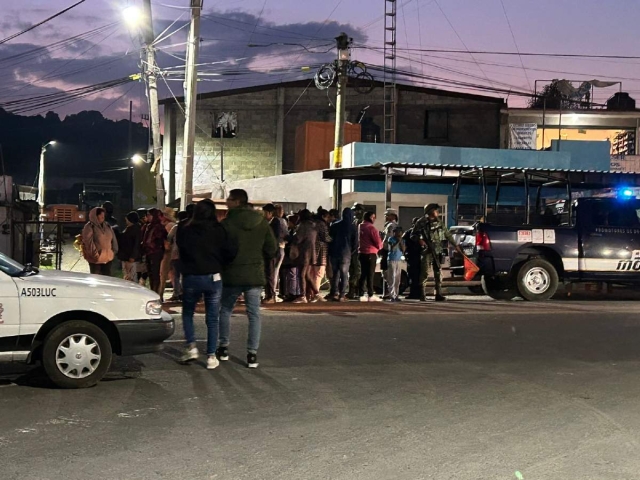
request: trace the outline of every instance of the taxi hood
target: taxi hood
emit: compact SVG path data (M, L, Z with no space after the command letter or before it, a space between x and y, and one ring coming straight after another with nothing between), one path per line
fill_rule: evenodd
M40 270L39 274L15 278L20 295L20 288L27 288L56 289L55 296L71 298L102 298L152 300L159 300L159 295L152 291L133 282L117 278L105 276L63 271Z

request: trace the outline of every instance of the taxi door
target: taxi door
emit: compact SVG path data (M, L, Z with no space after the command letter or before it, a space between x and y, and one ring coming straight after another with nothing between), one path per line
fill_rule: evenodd
M21 347L19 340L20 318L19 300L18 296L17 287L12 277L0 270L0 360L11 352L18 350L28 350L30 347Z
M603 198L601 199L590 199L587 204L578 208L586 207L581 214L581 230L582 252L580 264L580 270L584 279L603 280L628 280L634 282L640 280L640 221L638 215L640 204L637 200L621 200L613 198Z

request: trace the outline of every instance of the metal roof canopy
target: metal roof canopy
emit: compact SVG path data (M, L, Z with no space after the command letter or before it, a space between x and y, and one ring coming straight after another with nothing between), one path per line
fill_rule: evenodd
M446 165L403 163L393 162L389 163L378 163L368 166L323 170L323 179L385 181L385 206L390 209L392 185L393 181L447 184L454 186L456 219L461 185L477 185L482 187L482 204L484 215L487 215L487 187L495 184L496 192L494 207L497 211L500 189L502 185L523 185L526 199L527 222L529 221L530 199L530 188L537 188L536 206L540 201L541 188L546 187L565 187L568 197L571 198L572 190L594 190L607 188L640 186L640 173L615 173L608 171L501 167L497 166L487 167L464 165ZM341 198L341 182L338 182L339 188L338 194Z

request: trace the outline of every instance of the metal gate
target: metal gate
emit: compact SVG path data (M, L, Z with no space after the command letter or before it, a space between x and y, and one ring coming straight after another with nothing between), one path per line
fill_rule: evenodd
M61 222L17 221L12 221L12 258L23 264L29 264L39 267L50 267L60 271L62 266L63 246L64 241L63 236L63 226L70 224Z

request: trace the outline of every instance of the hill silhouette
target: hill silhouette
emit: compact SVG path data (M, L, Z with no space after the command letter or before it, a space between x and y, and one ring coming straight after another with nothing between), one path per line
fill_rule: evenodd
M76 114L68 115L62 120L55 112L49 112L43 116L21 116L0 109L0 143L3 149L5 174L13 176L15 183L33 185L38 171L41 146L52 140L56 140L56 145L48 148L46 156L46 180L69 177L84 178L93 178L107 174L105 170L112 170L128 166L129 159L133 153L144 153L148 150L149 134L148 129L140 123L132 123L132 149L128 146L129 128L129 120L116 121L106 118L99 111L83 111Z

